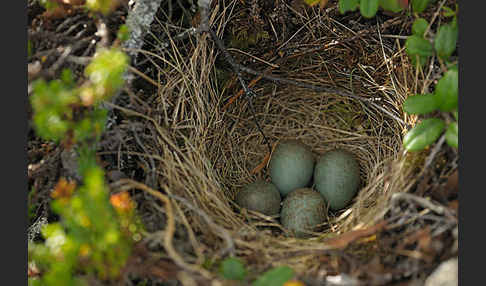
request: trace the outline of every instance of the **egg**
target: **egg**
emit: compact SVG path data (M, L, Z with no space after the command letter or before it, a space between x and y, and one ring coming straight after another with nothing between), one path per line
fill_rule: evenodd
M236 203L243 208L250 209L248 210L256 211L269 216L279 214L280 208L281 199L280 194L277 188L273 183L261 180L259 180L245 186L241 191L239 191L236 197Z
M312 178L315 159L309 147L297 140L286 140L279 143L272 154L269 164L269 170L272 181L276 186L284 198L289 192L298 188L308 187Z
M347 206L352 199L357 193L360 181L360 174L359 163L353 154L345 150L337 149L323 154L317 161L314 171L314 179L315 187L322 195L325 199L331 210L338 210Z
M316 226L323 223L326 218L326 206L325 201L321 194L310 188L300 188L290 192L284 200L283 203L281 213L281 222L283 227L288 230L294 235L299 238L305 238L312 235L308 232L315 231Z

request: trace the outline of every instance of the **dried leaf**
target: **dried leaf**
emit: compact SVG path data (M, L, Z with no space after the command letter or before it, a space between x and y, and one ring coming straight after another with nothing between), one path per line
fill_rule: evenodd
M304 2L308 5L312 7L318 4L319 2L320 9L321 9L325 8L326 4L327 6L328 0L304 0Z
M320 4L320 9L324 9L326 6L328 2L328 0L321 0L319 6Z
M124 212L128 212L132 210L135 206L135 204L127 191L122 192L110 195L110 202L117 211Z
M61 178L56 185L54 189L51 194L51 197L55 199L60 198L70 198L74 192L74 191L76 187L76 182L72 181L69 181L64 178Z
M382 221L373 226L369 227L369 228L351 231L342 234L337 237L325 240L324 243L334 248L344 248L348 246L351 242L355 241L360 238L370 236L378 232L386 226L386 222Z

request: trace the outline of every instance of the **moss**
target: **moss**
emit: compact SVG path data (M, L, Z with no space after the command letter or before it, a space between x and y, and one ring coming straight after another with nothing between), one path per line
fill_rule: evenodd
M237 35L233 35L231 38L229 46L235 48L241 49L243 50L247 49L252 46L254 46L258 43L263 40L270 39L270 35L265 31L252 31L248 29L242 29L235 34Z

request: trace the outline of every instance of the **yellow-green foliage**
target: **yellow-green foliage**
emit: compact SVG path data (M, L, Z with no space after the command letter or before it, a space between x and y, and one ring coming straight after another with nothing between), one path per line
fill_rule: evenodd
M112 3L117 1L109 0L86 0L86 7L93 11L97 11L103 13L103 14L107 14L112 11L114 4L115 3Z
M123 52L113 47L112 49L100 51L86 68L85 73L89 81L80 87L75 87L70 70L64 70L61 79L54 80L48 83L41 79L33 83L33 94L30 99L34 113L34 123L37 134L47 140L59 141L64 138L69 130L74 131L74 141L81 141L96 134L101 134L104 126L106 115L104 110L97 110L96 105L103 100L108 100L123 83L122 76L127 67L128 58ZM82 110L85 114L78 120L74 120L72 107L81 105L88 106L94 106L95 108Z
M33 94L30 98L31 104L34 111L34 118L33 118L37 134L47 140L57 141L63 138L68 130L71 126L72 110L69 106L72 104L76 103L77 99L75 92L70 86L70 82L65 80L54 80L48 83L41 79L33 83ZM64 72L66 75L68 72Z
M122 233L117 214L108 199L109 192L104 182L103 171L97 167L93 167L85 173L85 184L75 190L73 195L62 196L53 201L52 206L53 210L61 216L61 222L48 224L42 230L42 235L46 240L44 244L29 244L29 260L35 261L40 269L45 272L39 282L43 285L72 285L76 279L74 274L79 271L96 275L101 279L108 279L117 277L130 253L131 247L131 239ZM69 185L59 186L55 189L61 193L70 188Z
M270 37L266 31L262 31L258 32L259 31L250 32L245 29L241 29L243 30L238 31L236 35L237 36L233 36L229 46L242 49L246 49L250 46L252 46L256 44L260 41L265 39L269 39Z
M127 67L128 62L128 58L126 54L117 48L111 48L113 49L99 51L92 62L85 68L85 74L90 80L92 84L92 88L96 99L95 103L98 103L98 100L104 100L112 96L114 91L118 89L123 83L122 75Z
M77 274L87 273L92 274L101 279L113 279L117 277L130 253L133 240L140 240L141 225L135 214L135 207L127 194L117 201L120 208L115 209L110 201L109 191L104 181L104 171L96 164L95 147L103 131L107 117L107 111L98 107L99 102L110 98L123 84L122 76L127 67L128 57L117 48L99 50L92 62L85 68L85 74L88 80L81 86L76 86L69 70L64 71L59 79L48 82L41 80L34 82L31 100L35 130L43 139L56 141L67 140L76 144L79 155L79 171L85 181L78 187L73 183L61 178L52 194L54 198L51 204L52 210L60 216L59 222L45 225L41 233L45 239L45 243L29 243L29 262L35 262L41 273L41 278L29 278L29 285L83 285Z
M39 0L39 3L47 10L51 10L59 6L58 3L48 0Z
M113 11L114 8L118 5L117 2L119 1L109 0L86 0L85 7L92 11L99 12L100 12L106 15ZM58 3L50 0L39 0L39 3L47 10L51 10L60 6Z

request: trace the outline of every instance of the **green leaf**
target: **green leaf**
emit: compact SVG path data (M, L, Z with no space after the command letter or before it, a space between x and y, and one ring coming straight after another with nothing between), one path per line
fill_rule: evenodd
M416 56L411 57L411 61L413 66L416 66L418 62L418 64L423 67L427 61L428 57L424 56L414 55Z
M73 88L75 84L73 75L71 70L69 69L63 69L61 74L60 78L63 84L68 88Z
M380 7L387 11L390 11L396 13L402 10L403 9L398 0L380 0L379 3Z
M247 272L242 262L238 259L234 257L229 257L222 261L221 265L220 266L220 272L222 276L226 279L233 280L242 280L246 277Z
M125 24L122 24L118 30L117 35L117 39L118 39L122 42L124 42L129 39L129 37L130 35L128 26Z
M360 3L360 9L361 15L362 15L366 18L373 18L378 10L379 2L379 0L361 0Z
M458 31L457 27L454 27L450 24L446 24L441 26L440 26L436 35L434 42L434 46L436 51L438 55L441 59L446 60L452 55L456 48L456 44L458 36Z
M113 5L113 1L111 0L89 0L91 1L86 1L86 7L93 11L97 11L102 13L105 15L106 15L112 12L115 5Z
M413 34L418 36L423 37L427 28L428 24L428 23L425 19L421 18L417 18L414 22L412 26L412 32Z
M68 131L70 126L70 122L62 119L61 115L50 109L35 114L33 120L34 118L35 129L37 134L41 137L46 140L51 140L57 142L62 139Z
M68 105L75 103L77 100L75 93L66 86L62 80L53 80L48 83L41 79L33 82L33 95L29 98L34 112L33 120L36 132L38 135L47 140L59 141L64 137L70 126L70 122L69 120L72 116L72 110Z
M411 57L415 57L413 56L417 55L425 57L432 56L434 52L434 49L431 43L422 37L417 35L412 35L407 38L406 43L406 48L407 54Z
M339 0L338 6L339 8L340 13L343 14L349 11L354 11L357 9L359 2L359 0Z
M457 108L458 104L458 73L457 69L449 69L444 75L438 82L435 88L435 93L438 97L439 109L446 112L451 111Z
M429 145L437 140L437 139L443 131L445 127L445 124L443 120L436 118L430 118L424 120L412 129L405 135L403 140L403 144L406 149L410 151L417 151L422 150Z
M412 0L412 6L413 12L420 13L422 12L426 9L428 2L429 4L429 0Z
M95 86L95 91L99 93L97 99L102 100L108 99L116 90L124 84L124 81L122 76L128 65L128 56L120 50L116 48L110 48L112 49L97 51L96 55L89 65L86 68L84 72L85 74Z
M47 11L51 11L59 7L59 4L53 1L49 0L40 0L39 2Z
M308 5L312 7L313 6L319 3L321 0L304 0L304 2Z
M457 109L453 111L453 115L456 121L459 120L458 117L458 113Z
M281 266L270 270L262 274L252 285L253 286L281 286L286 282L293 278L295 274L294 273L293 269L287 266Z
M439 105L436 94L424 94L422 95L417 95L409 97L405 101L403 105L404 111L410 114L424 114L429 113L437 109Z
M445 136L446 142L452 147L458 148L458 126L457 122L453 122L451 123L450 123L447 129Z
M446 17L452 17L456 15L456 12L449 7L445 6L443 6L442 9L444 10L443 15Z
M99 140L101 135L104 130L107 118L107 110L100 108L96 108L86 113L86 117L74 123L72 127L74 135L74 142L80 142L92 139Z

